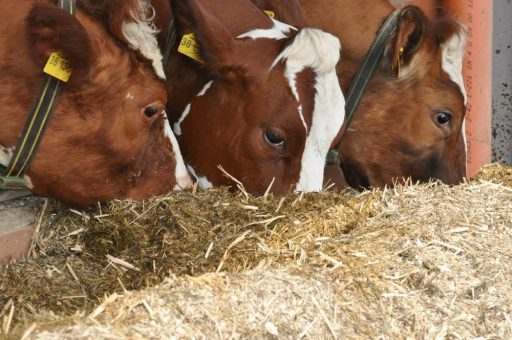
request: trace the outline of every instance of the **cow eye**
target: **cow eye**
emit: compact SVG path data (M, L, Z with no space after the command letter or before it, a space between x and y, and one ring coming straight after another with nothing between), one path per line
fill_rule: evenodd
M145 119L146 122L150 123L152 122L159 117L163 113L164 113L165 106L159 101L150 104L142 108L140 112L141 116Z
M285 144L285 139L281 134L276 131L269 129L267 129L264 134L264 137L267 143L271 145L273 147L277 149L283 149L286 143Z
M453 115L451 112L443 111L438 111L435 116L436 123L441 126L445 126L449 124L453 119Z
M151 118L160 112L160 108L151 106L147 107L146 107L144 111L144 115L149 118Z

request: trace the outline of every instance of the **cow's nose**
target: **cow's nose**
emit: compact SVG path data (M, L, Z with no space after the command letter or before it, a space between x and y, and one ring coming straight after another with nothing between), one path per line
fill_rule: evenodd
M178 190L176 191L187 189L192 187L193 186L193 182L188 174L187 175L177 178L175 188L174 186L174 190Z

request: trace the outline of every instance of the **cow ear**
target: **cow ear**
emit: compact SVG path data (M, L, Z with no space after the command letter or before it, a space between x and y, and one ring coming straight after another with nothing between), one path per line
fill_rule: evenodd
M179 0L174 7L177 14L183 22L185 27L193 27L193 31L198 45L200 57L204 67L211 70L219 71L223 72L227 65L232 65L234 50L236 43L234 38L225 26L212 12L207 10L201 1L193 0Z
M388 63L387 67L395 76L399 78L406 74L407 69L414 58L423 40L425 32L426 18L421 9L415 6L407 6L402 10L398 25L396 37L388 49Z
M70 62L73 70L73 74L85 72L89 69L91 61L91 47L89 37L85 29L76 18L53 5L45 4L37 4L32 7L26 19L26 24L28 39L32 53L32 57L35 61L42 69L53 52L60 51L65 58Z
M253 0L254 3L261 9L265 11L270 11L274 13L275 19L300 29L305 27L304 15L298 0Z
M163 68L161 51L159 47L157 38L158 32L154 24L156 14L150 0L105 0L101 1L95 0L80 0L80 8L91 17L103 22L104 25L115 38L123 42L129 47L137 52L151 63L158 77L165 79L165 74ZM152 1L156 4L158 1Z

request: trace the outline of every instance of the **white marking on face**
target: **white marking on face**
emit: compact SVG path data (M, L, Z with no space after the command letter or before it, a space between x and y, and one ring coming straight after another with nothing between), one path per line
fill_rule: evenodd
M455 34L446 42L442 46L442 68L448 75L453 82L458 85L461 91L464 98L464 103L467 104L467 95L465 87L462 73L464 53L465 49L465 42L466 38L464 32L459 34Z
M321 30L308 28L300 31L296 36L293 41L275 60L272 67L282 61L286 61L285 74L291 89L296 88L295 80L297 74L307 68L311 68L316 73L315 96L315 103L310 131L306 139L304 152L302 156L299 180L296 186L296 191L318 191L322 189L323 183L323 175L326 157L333 140L337 135L343 123L345 110L345 101L335 69L340 57L340 43L338 38Z
M159 31L156 27L153 21L155 17L155 12L153 8L147 0L140 0L140 7L138 13L131 13L134 21L123 23L122 30L125 37L131 47L139 51L143 56L152 61L153 68L158 77L162 79L166 79L163 64L163 57L156 38Z
M164 133L171 143L173 150L174 156L176 163L175 175L177 184L174 189L175 190L185 189L192 186L192 180L191 180L185 165L178 143L176 138L172 131L168 120L165 112L162 113L164 120Z
M181 125L187 117L189 114L191 110L192 103L189 103L185 108L181 115L179 121L173 124L173 130L177 137L182 135ZM207 83L197 95L196 97L204 96L206 93L211 87L213 83L213 81L211 81Z
M0 165L7 167L13 155L14 149L14 147L5 147L1 145L0 146Z
M191 174L196 180L198 183L200 188L203 189L208 189L213 187L213 185L206 177L202 176L198 176L195 170L189 165L188 164L188 169Z
M134 98L133 94L130 92L129 92L126 97L126 99L133 100Z
M466 156L468 152L467 136L466 135L466 120L464 117L462 124L462 135L464 143L465 150Z
M204 96L209 89L210 89L213 83L213 81L209 81L197 95L197 97Z
M237 37L238 39L249 38L254 40L263 38L266 39L270 39L279 40L287 38L291 31L296 31L297 28L281 22L271 18L274 27L266 29L255 29L240 35Z
M294 97L297 102L300 103L300 96L297 88L296 73L288 68L285 72L285 77L287 78L289 86ZM308 129L303 113L302 105L299 104L298 108L298 112L306 131L306 133L308 133ZM271 68L272 68L276 65L273 64ZM299 70L297 73L300 72Z
M463 28L459 34L455 34L446 42L442 46L442 68L448 75L453 82L457 84L464 98L464 104L467 105L467 93L465 87L462 71L463 65L463 61L465 50L465 45L466 39L465 32ZM465 117L462 124L462 131L466 155L468 150Z
M176 136L181 136L182 134L181 125L187 117L189 114L191 110L191 103L189 103L185 108L181 115L179 121L173 124L173 130Z
M306 135L308 133L308 129L303 112L303 110L302 105L299 105L298 109L299 115L303 124L304 127L306 131Z

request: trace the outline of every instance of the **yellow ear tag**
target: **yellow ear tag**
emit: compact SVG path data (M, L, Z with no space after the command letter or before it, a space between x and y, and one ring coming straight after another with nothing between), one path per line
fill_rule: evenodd
M183 36L178 48L178 52L187 56L201 63L202 63L202 61L199 55L198 43L197 42L194 33L189 33L191 34L186 34Z
M71 67L71 63L62 56L61 52L57 51L52 53L51 54L48 61L44 68L44 73L52 76L64 82L68 81L71 75L72 71Z
M270 17L275 19L275 12L268 10L264 10L265 13Z
M198 44L195 37L194 33L190 33L183 36L178 48L178 52L187 56L201 63L203 62L200 57L199 53ZM275 18L275 12L266 10L264 11L270 18Z

